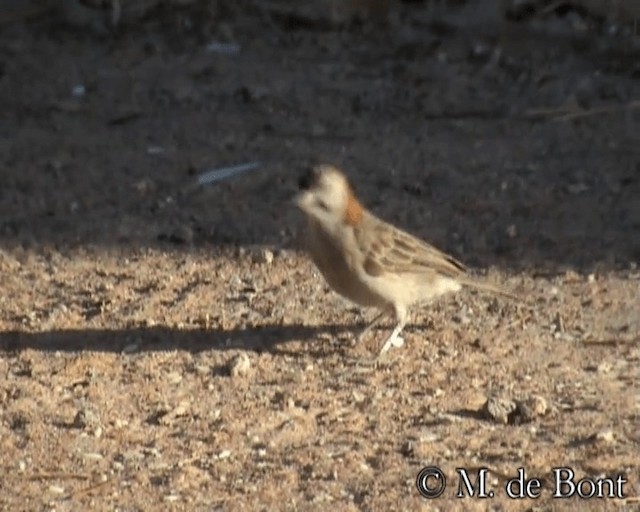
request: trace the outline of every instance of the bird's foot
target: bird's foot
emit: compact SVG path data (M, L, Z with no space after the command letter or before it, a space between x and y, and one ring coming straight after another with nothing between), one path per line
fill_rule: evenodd
M404 338L398 335L394 336L391 336L386 340L381 349L379 355L380 356L389 351L393 347L398 348L404 346Z

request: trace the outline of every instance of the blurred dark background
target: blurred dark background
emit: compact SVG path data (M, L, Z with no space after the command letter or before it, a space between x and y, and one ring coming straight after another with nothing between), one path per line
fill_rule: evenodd
M254 245L293 247L298 218L290 203L299 172L311 161L328 160L343 166L364 201L374 212L476 265L499 265L509 269L627 268L640 259L640 67L639 4L633 0L615 2L615 9L594 0L317 1L313 2L164 0L63 0L55 2L1 0L0 5L0 246L17 251L50 247L60 250L82 246L153 246L210 247ZM259 160L261 169L206 188L192 188L197 175L207 169Z

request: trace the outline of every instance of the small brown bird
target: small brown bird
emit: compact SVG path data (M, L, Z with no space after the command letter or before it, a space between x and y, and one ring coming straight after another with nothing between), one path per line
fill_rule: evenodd
M404 343L400 335L407 321L409 306L426 302L445 293L459 291L463 285L512 298L516 297L497 286L476 280L467 275L465 266L452 257L411 235L381 220L364 208L355 196L346 176L332 165L318 165L301 177L299 183L300 190L294 202L306 215L308 223L304 236L305 248L328 283L335 291L351 301L362 306L376 308L382 312L360 333L359 340L385 316L394 316L397 324L382 346L380 354Z

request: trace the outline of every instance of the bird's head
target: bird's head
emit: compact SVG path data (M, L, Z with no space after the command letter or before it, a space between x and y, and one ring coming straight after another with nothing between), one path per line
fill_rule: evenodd
M297 206L308 216L325 225L340 223L351 225L357 225L362 221L364 210L355 196L352 187L344 174L338 169L332 165L322 164L314 167L304 173L299 180L299 192L295 199Z

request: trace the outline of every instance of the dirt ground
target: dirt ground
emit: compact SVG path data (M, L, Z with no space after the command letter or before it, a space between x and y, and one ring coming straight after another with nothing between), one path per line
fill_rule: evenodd
M640 52L637 38L571 10L541 21L493 25L486 0L452 5L409 2L354 19L317 4L192 2L155 8L134 23L122 22L114 32L58 15L4 20L0 32L0 444L0 507L4 510L208 510L640 510L640 109ZM463 291L415 311L402 348L394 348L376 364L372 360L388 325L357 346L352 337L373 313L359 310L332 293L294 242L301 220L290 201L303 167L317 159L342 165L365 204L379 215L433 243L524 297L517 303ZM578 478L624 477L623 497L557 499L552 496L554 467L571 467ZM196 175L206 169L252 161L261 162L260 169L208 188L192 188ZM488 467L493 498L456 498L460 467L473 473ZM430 501L419 495L415 479L423 466L439 466L449 482L442 496ZM510 500L504 486L520 467L542 484L541 497Z

